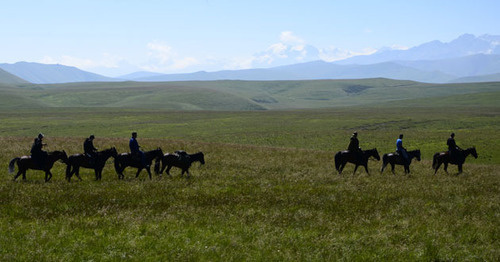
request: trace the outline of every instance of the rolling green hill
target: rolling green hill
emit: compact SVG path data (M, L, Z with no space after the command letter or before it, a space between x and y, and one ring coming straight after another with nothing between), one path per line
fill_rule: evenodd
M470 103L466 96L458 101L445 97L488 93L475 99L486 99L490 105L497 105L492 99L498 100L500 93L500 82L480 83L430 84L408 81L403 81L377 78L375 79L347 80L274 81L202 81L180 82L156 82L152 83L136 82L102 83L104 82L43 85L26 84L22 86L8 86L0 89L2 100L7 100L0 107L20 106L73 107L115 107L175 110L260 110L314 108L326 108L344 106L376 105L390 103L404 103L409 100L425 103L438 103L443 106L464 103Z

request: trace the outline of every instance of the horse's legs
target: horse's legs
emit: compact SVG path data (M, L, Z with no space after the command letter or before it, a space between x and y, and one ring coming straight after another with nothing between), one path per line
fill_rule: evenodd
M395 175L395 164L393 163L391 163L391 170L393 175Z
M76 167L75 168L74 173L77 178L81 181L82 181L82 179L79 175L79 173L80 167L78 166Z
M446 173L448 173L447 169L448 167L448 163L445 162L444 165L444 169Z
M358 167L358 165L356 163L353 174L354 175Z
M190 178L190 174L188 169L186 169L187 177L185 178L189 179Z
M19 170L17 174L14 176L13 181L15 181L22 173L23 175L23 180L25 180L25 173L24 175L22 170Z
M370 175L369 172L368 167L367 169L367 164L365 165L363 165L368 175Z
M458 164L458 174L461 174L463 172L463 168L462 164Z
M45 177L45 182L49 182L50 181L52 177L52 174L49 169L47 172L46 170Z
M139 167L141 168L138 168L136 175L136 177L137 179L139 175L143 168L144 167Z
M339 174L341 174L346 164L347 163L341 163L339 170Z
M150 165L148 165L146 169L148 173L150 180L152 180L152 176L150 168Z
M170 173L169 173L172 167L172 166L169 165L167 169L166 170L167 175L170 176L171 176Z
M434 175L436 175L437 172L442 163L439 161L438 162L436 166Z
M382 174L384 170L387 165L387 163L383 163L381 168L380 173Z

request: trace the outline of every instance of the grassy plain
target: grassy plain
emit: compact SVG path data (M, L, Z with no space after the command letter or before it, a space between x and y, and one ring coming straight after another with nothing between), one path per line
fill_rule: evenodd
M0 111L0 233L0 260L74 261L89 260L130 260L134 261L183 260L292 260L345 260L494 261L500 260L500 175L500 140L498 136L500 109L493 103L484 107L473 105L464 107L459 106L409 107L404 105L316 110L249 112L173 111L113 108L47 108L42 111L25 109ZM193 177L189 180L179 177L179 170L173 169L173 178L155 176L151 182L144 172L138 180L133 178L134 171L127 168L125 181L119 181L110 163L105 169L102 181L96 183L90 170L83 171L83 181L66 182L63 177L64 164L57 163L51 183L43 183L43 173L29 170L27 182L11 182L12 176L6 172L9 159L28 153L33 137L40 132L46 133L47 150L65 149L69 154L80 153L84 137L92 133L97 137L95 143L101 150L115 145L120 153L126 151L131 130L139 131L139 142L146 151L161 146L165 152L183 149L189 152L204 151L207 164L203 166L195 164L191 169ZM423 161L412 163L412 175L403 175L402 167L397 167L396 174L378 174L381 162L369 161L371 176L362 171L352 176L353 166L347 166L342 176L334 172L333 153L346 147L353 130L359 131L360 143L363 148L377 147L382 154L393 151L398 133L405 133L405 145L409 150L420 148L423 153ZM452 130L457 134L457 142L461 147L477 146L479 159L468 158L462 175L456 176L456 166L450 167L450 175L441 170L435 177L430 167L432 153L445 150L446 139Z

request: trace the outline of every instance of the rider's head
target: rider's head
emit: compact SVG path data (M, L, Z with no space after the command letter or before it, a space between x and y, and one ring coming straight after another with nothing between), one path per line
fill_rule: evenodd
M401 140L403 138L403 134L400 134L399 137Z
M89 139L93 140L95 137L93 134L89 136Z
M450 137L451 136L453 139L455 135L455 134L456 133L451 133Z
M132 137L135 138L137 137L137 132L132 132Z
M353 134L354 137L357 137L357 133L358 134L356 130Z
M45 136L41 133L39 133L38 136L39 139L41 139Z

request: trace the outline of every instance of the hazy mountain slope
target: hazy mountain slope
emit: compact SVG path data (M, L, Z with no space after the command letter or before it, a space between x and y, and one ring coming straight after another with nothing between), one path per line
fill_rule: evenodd
M4 70L0 69L0 83L9 84L20 84L29 83L29 82L16 76Z
M456 83L465 83L484 82L500 82L500 73L496 73L498 74L483 75L479 76L474 76L461 78L455 79L449 82Z
M484 75L500 73L500 55L492 55L479 54L475 55L456 58L439 60L411 61L397 61L396 63L409 67L425 71L439 71L451 75L462 77Z
M198 72L194 73L165 75L136 79L136 81L185 81L234 80L246 80L253 81L276 80L306 80L329 79L345 79L378 78L378 77L404 80L410 80L424 82L447 82L458 77L438 72L428 72L401 65L394 63L383 63L371 65L339 65L321 61L311 62L265 69L229 70L213 72Z
M469 34L465 34L450 42L444 43L436 40L405 50L399 50L383 49L371 55L357 56L335 62L338 64L371 64L391 61L408 60L406 61L421 60L437 60L461 57L477 54L500 54L500 36L484 35L476 37L476 36Z
M84 71L74 67L59 65L51 65L35 63L21 62L13 64L0 64L0 68L6 71L30 82L39 84L58 83L79 82L102 81L116 81L115 79Z

